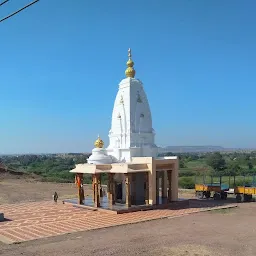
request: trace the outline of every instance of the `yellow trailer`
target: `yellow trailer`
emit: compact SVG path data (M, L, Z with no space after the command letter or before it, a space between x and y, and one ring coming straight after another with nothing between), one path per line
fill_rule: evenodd
M236 186L234 189L234 194L235 192L237 202L248 202L252 200L252 196L255 195L256 195L256 186L254 185L250 186Z
M206 178L207 177L203 176L203 182L201 183L197 183L195 180L195 189L196 197L200 198L198 199L206 198L210 198L212 193L213 193L213 198L216 200L222 199L226 199L227 197L227 191L229 190L229 186L225 184L222 184L222 181L221 176L219 182L213 182L213 178L211 175L211 183L205 183Z
M254 195L256 195L256 177L255 175L251 176L253 177L252 181L248 180L249 175L246 181L246 176L244 176L244 178L243 185L235 185L234 189L234 193L236 196L237 203L238 202L247 202L252 201L253 194Z

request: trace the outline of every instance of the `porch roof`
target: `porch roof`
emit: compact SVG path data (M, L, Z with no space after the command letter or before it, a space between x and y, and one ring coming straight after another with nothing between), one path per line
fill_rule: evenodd
M89 164L85 163L87 164L79 164L75 166L77 167L69 172L74 173L92 174L103 173L125 173L144 172L149 172L150 170L147 165L148 164L140 164L142 163L136 164L123 163L105 164Z

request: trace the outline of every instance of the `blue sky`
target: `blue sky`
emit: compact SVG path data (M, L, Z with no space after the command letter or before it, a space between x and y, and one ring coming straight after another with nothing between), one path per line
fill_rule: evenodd
M0 24L1 41L0 46L1 69L0 74L1 102L0 153L79 152L90 151L99 132L107 147L113 105L119 82L123 79L127 58L127 49L131 46L135 63L136 75L144 84L151 108L154 128L157 134L155 142L159 145L219 145L229 147L256 147L256 120L255 116L256 80L256 34L255 30L256 20L255 12L256 4L255 0L210 0L182 1L120 0L78 0L74 1L62 0L40 0L37 4ZM11 1L0 7L0 18L30 2L29 0Z

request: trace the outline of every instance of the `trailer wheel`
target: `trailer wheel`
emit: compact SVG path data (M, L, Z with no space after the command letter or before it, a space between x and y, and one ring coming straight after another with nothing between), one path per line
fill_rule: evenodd
M245 194L244 196L244 200L245 202L249 202L252 201L252 195L248 194Z
M211 195L210 191L205 191L207 192L204 192L205 197L208 199L209 199Z
M201 191L197 191L196 193L196 197L199 199L203 199L204 195L205 194Z
M221 198L221 197L220 193L215 192L213 198L215 200L220 200Z
M227 193L223 192L221 192L221 198L222 200L226 200L227 198Z
M240 203L244 202L244 194L237 194L236 196L236 200L239 204Z

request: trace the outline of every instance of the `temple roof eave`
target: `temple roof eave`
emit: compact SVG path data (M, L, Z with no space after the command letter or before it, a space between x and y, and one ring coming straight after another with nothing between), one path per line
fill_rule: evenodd
M85 174L110 173L125 173L144 172L150 172L150 169L148 169L146 164L128 164L124 163L120 164L119 163L115 164L116 163L112 164L102 164L98 165L92 164L79 164L75 166L77 167L71 170L70 169L70 173L81 173Z
M158 171L169 170L173 168L173 165L178 165L179 159L178 161L178 157L174 156L175 157L154 158L150 157L134 157L132 162L123 163L101 164L91 164L87 163L83 164L77 164L75 168L69 172L73 173L94 174L101 173L124 173L147 172L151 172L151 167L154 161L155 167L156 165L155 171Z

